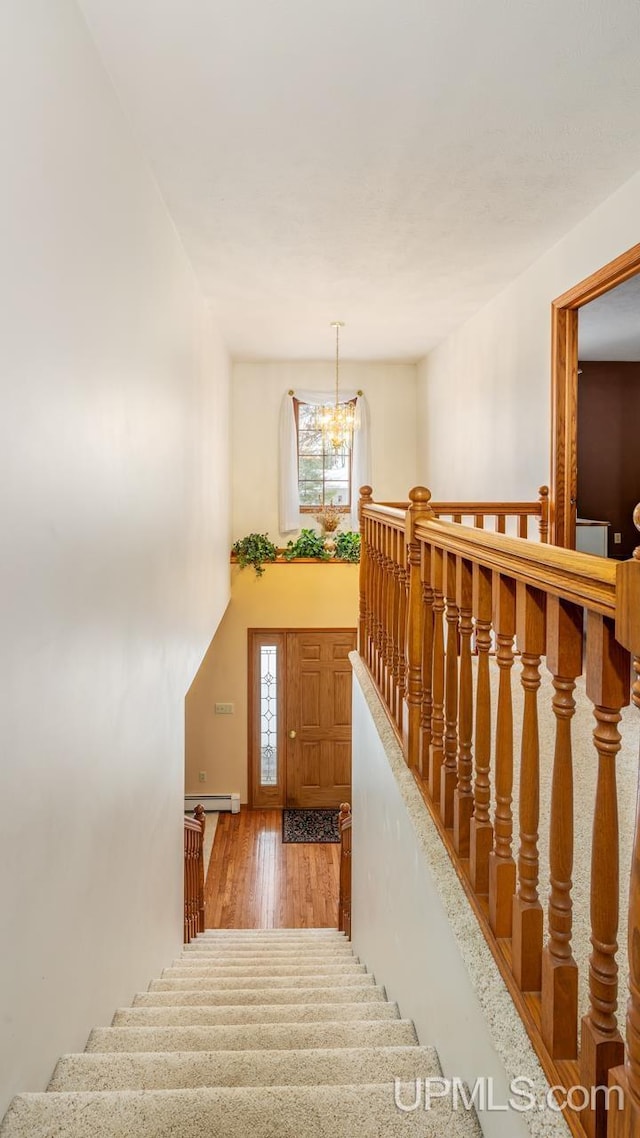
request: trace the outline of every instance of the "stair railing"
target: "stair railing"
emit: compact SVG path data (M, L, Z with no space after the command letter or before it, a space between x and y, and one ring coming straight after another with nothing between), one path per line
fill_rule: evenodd
M471 501L429 502L434 516L458 523L469 523L480 529L489 528L487 524L492 521L494 531L503 534L512 529L516 530L519 537L529 538L529 518L537 518L539 539L543 543L549 543L549 487L545 485L539 488L537 500L517 502L495 501ZM410 502L390 502L384 501L377 504L407 511Z
M340 839L341 844L340 855L338 928L346 934L347 938L351 939L351 904L352 884L351 867L352 837L352 820L351 807L347 802L340 805L339 821Z
M204 838L206 822L206 814L203 806L199 803L194 810L194 818L184 818L184 943L189 944L192 938L205 929L205 914L204 891L205 880L204 863Z
M592 1138L627 1138L640 1132L640 823L639 817L631 879L629 922L630 995L626 1052L616 1015L618 997L619 849L616 773L621 709L630 703L630 652L635 656L634 702L640 707L640 546L632 561L621 563L435 518L427 488L414 488L407 511L374 503L370 487L362 488L360 502L362 546L360 574L359 647L427 805L460 876L551 1083L591 1088L606 1086L608 1075L624 1093L625 1105L595 1092L579 1115L564 1114L574 1133ZM597 780L592 818L590 920L592 951L588 968L589 1008L578 1022L578 967L572 951L573 785L572 723L576 682L583 673L595 720L592 754L579 759L596 764ZM555 744L548 812L550 885L545 940L539 859L540 783L539 697L542 660L551 674ZM524 709L520 738L514 739L513 666L518 657ZM494 653L498 671L495 729L492 734L490 661ZM514 764L519 763L518 842L514 845Z

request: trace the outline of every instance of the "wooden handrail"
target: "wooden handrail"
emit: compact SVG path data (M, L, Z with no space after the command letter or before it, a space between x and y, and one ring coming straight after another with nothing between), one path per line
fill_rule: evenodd
M351 866L351 854L352 850L351 839L351 826L352 822L351 807L347 802L340 805L339 824L341 846L340 855L339 894L338 925L339 931L344 931L347 937L351 939L351 893L352 889Z
M188 945L193 937L205 929L204 886L205 882L204 861L204 838L206 823L206 813L201 803L194 808L194 818L184 818L184 943Z
M473 518L475 527L483 530L485 518L494 518L497 532L505 533L505 520L510 517L518 522L518 537L528 537L527 518L538 517L540 542L547 543L549 532L549 487L545 485L538 490L538 500L531 501L430 501L431 514L436 518L449 517L455 522L460 523L464 517ZM375 503L380 507L396 509L406 512L409 508L411 502L385 502Z
M620 563L547 545L548 493L544 487L538 503L484 503L481 508L497 517L498 533L462 524L462 518L479 512L479 503L433 503L426 487L411 490L408 507L374 502L372 488L364 487L360 498L361 545L359 647L419 786L468 893L552 1084L568 1079L588 1088L606 1084L608 1075L625 1094L625 1107L607 1109L602 1095L578 1116L566 1117L574 1133L592 1138L630 1138L640 1133L640 796L630 891L629 932L630 993L626 1052L617 1021L618 974L617 951L619 852L616 775L621 709L630 702L630 652L635 660L634 702L640 710L640 545L630 562ZM583 671L595 721L592 758L597 772L591 854L589 1010L578 1024L578 967L572 951L573 776L572 722L576 709L573 691ZM552 781L548 803L550 885L546 942L543 937L543 901L547 902L546 882L539 888L540 753L538 704L543 660L552 677L555 744ZM499 519L519 513L525 518L538 513L545 536L542 543L506 535ZM521 683L525 715L515 737L513 685ZM499 676L496 715L491 710L490 656L494 649ZM514 765L519 764L519 800L513 805ZM520 821L518 843L513 843L515 808ZM640 505L633 517L640 530Z

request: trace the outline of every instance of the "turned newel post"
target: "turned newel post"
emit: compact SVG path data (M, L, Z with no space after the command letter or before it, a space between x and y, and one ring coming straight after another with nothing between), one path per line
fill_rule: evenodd
M420 736L423 692L422 687L423 622L424 614L422 588L420 543L416 536L416 526L419 521L427 520L433 516L429 505L431 494L428 489L419 486L412 489L409 495L410 505L406 515L405 530L405 539L407 555L408 597L406 620L407 683L407 737L405 743L405 753L409 767L418 769L420 756Z
M639 783L630 880L628 930L629 988L626 1022L626 1035L627 1047L624 1065L610 1072L609 1085L620 1090L622 1101L614 1095L610 1105L608 1138L635 1138L640 1132L640 787ZM616 588L616 640L633 654L634 679L632 697L635 708L640 712L640 546L637 546L631 560L620 564L617 569ZM640 531L640 505L633 511L636 528Z
M548 543L549 535L549 487L545 485L539 488L539 498L540 510L539 529L540 539L541 543Z
M363 658L367 658L368 611L370 607L369 586L369 557L367 543L366 521L364 514L365 507L371 504L373 492L371 486L362 486L360 490L358 509L359 526L361 539L360 552L359 587L359 608L358 637L359 653Z

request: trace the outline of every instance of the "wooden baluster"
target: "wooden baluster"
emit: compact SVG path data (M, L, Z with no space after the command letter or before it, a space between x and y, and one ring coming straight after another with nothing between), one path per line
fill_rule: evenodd
M473 564L473 610L475 618L475 635L478 659L476 697L474 814L471 820L470 835L470 863L469 870L471 883L476 893L484 895L489 892L489 858L493 845L493 827L490 816L491 787L490 782L491 747L491 696L489 666L489 655L491 648L492 590L492 572L479 564Z
M384 526L381 528L380 575L380 606L383 629L381 639L381 652L379 664L379 686L384 700L389 707L392 679L391 673L392 650L392 632L390 610L390 572L391 568L390 547L391 533L388 527Z
M352 893L351 876L352 830L352 819L351 808L348 803L341 803L338 822L341 843L340 856L339 891L338 920L338 927L340 931L344 931L349 940L351 936L351 897Z
M429 791L433 802L439 804L440 798L441 772L444 756L444 694L445 688L443 618L445 608L443 590L443 550L433 546L431 558L434 627L433 636L432 710L431 731L431 743L429 761Z
M362 486L359 493L358 515L361 540L360 547L359 582L358 652L364 660L368 660L368 613L370 584L369 567L369 557L367 535L366 520L364 516L364 509L371 505L373 492L371 486Z
M385 685L385 658L387 650L387 642L391 635L391 630L389 626L385 604L387 563L387 552L389 536L384 524L378 523L378 586L379 640L377 664L377 680L379 689L384 697Z
M549 486L543 486L539 488L540 515L539 528L540 539L541 543L548 543L549 537Z
M388 705L395 719L398 695L399 663L398 625L399 615L398 568L397 564L398 552L398 535L395 529L389 528L387 532L387 543L386 578L387 584L386 597L388 628L387 654L389 678L389 692Z
M204 932L205 926L205 876L204 853L204 841L206 829L206 814L203 804L198 804L194 810L194 817L199 823L201 827L201 834L198 843L197 872L197 932Z
M630 654L616 641L614 622L600 615L589 611L587 627L587 695L594 705L595 720L594 743L598 758L598 772L592 841L590 910L592 951L589 963L590 1008L581 1025L580 1073L582 1086L593 1087L607 1085L609 1070L624 1062L624 1046L618 1027L616 1014L618 995L617 937L619 916L619 842L616 773L616 757L620 749L621 739L617 726L621 718L620 709L630 702ZM589 1138L606 1138L606 1115L604 1098L599 1094L595 1108L582 1111L581 1121Z
M576 678L582 673L583 608L549 595L547 602L547 667L552 673L554 690L553 709L556 720L556 731L551 798L549 856L550 871L549 924L548 941L543 950L541 1027L545 1045L554 1059L573 1059L577 1053L577 1000L578 972L571 948L572 926L573 812L573 769L571 735L571 720L575 711L574 691Z
M407 737L405 749L408 765L412 768L418 769L420 758L422 701L423 697L422 679L423 627L424 614L421 573L421 547L415 533L417 523L428 519L432 514L429 508L430 491L423 487L415 487L409 492L410 504L406 517L405 542L408 566L408 596L406 634L407 656Z
M471 644L473 632L472 609L472 563L458 556L456 567L456 592L460 618L459 744L458 767L458 783L454 795L454 806L453 837L455 849L462 859L469 856L471 818L474 804L472 784L473 767L472 754L473 730L473 693Z
M481 514L476 514L475 517L474 524L476 528L484 529L484 516Z
M422 684L423 697L422 702L421 730L422 736L421 744L420 773L423 778L428 781L429 773L429 760L431 740L432 704L433 640L434 625L433 606L434 593L431 584L431 564L432 548L427 542L421 542L421 571L423 606L424 611L423 618Z
M520 835L518 865L519 885L513 901L512 970L521 991L541 991L541 981L543 933L543 912L538 893L539 869L538 836L540 788L540 754L537 693L540 687L540 663L546 647L546 596L540 591L518 582L517 589L516 620L517 645L522 655L521 683L524 690L524 710L522 730L519 805L519 819Z
M445 576L447 633L445 667L445 725L444 761L441 771L440 798L440 812L445 827L453 828L454 796L458 777L457 764L458 742L458 636L459 611L457 604L456 571L455 555L445 554L444 568Z
M404 534L396 531L398 542L398 579L399 599L397 633L399 665L398 688L398 693L396 713L396 721L401 734L404 735L404 704L407 687L406 628L408 600L408 581L405 540Z
M624 1067L618 1067L610 1072L609 1083L619 1094L613 1095L610 1102L608 1138L636 1138L640 1131L640 784L639 780L636 808L635 829L630 879L628 929L629 987L626 1021L626 1033L627 1047ZM634 551L633 558L617 566L616 593L616 639L633 654L633 666L635 677L632 692L634 706L640 714L640 545ZM640 531L640 504L633 514L635 527Z
M453 514L452 519L454 523L456 523L461 524L462 520L462 515L458 513L459 514Z
M379 552L377 547L378 523L372 519L369 524L371 557L370 564L371 586L371 634L370 657L370 668L374 681L377 677L377 663L379 628L378 597L379 562Z
M526 539L528 536L528 515L520 515L518 519L518 537Z
M497 533L501 534L505 534L506 530L506 519L505 515L497 515L495 519L496 524L495 529Z
M189 830L184 825L183 849L184 865L184 881L183 885L184 899L183 939L183 944L188 944L190 940L189 934L188 917L189 890L188 879L188 840Z
M513 723L511 676L514 656L513 643L515 632L515 601L516 589L514 581L496 572L493 581L494 626L497 639L497 660L499 675L495 755L495 786L496 802L494 818L495 845L489 857L489 916L491 927L497 937L511 937L512 928L513 896L515 892L516 868L512 853Z
M367 661L371 674L375 676L375 636L376 632L375 611L376 563L373 537L375 526L372 519L367 519L368 574L369 588L367 618L368 632Z

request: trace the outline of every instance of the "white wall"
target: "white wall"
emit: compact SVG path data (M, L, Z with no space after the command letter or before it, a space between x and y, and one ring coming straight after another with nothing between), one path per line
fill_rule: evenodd
M135 145L86 29L72 0L6 0L0 7L1 82L0 129L6 159L0 184L0 451L4 463L0 489L1 560L0 713L0 1008L0 1116L14 1090L43 1088L59 1053L82 1048L92 1024L108 1023L114 1011L168 962L181 942L183 741L184 696L226 603L228 584L228 366L171 221Z
M490 303L439 346L418 366L419 480L429 486L435 498L535 498L538 486L550 479L550 308L552 300L639 241L640 173L622 187Z
M334 364L330 362L288 362L234 363L232 384L232 422L233 490L232 528L234 540L254 531L267 531L276 544L285 544L291 535L280 535L278 523L278 423L282 397L290 389L305 389L333 392L335 380ZM414 364L346 362L340 364L340 384L343 389L362 389L371 408L372 484L375 496L382 500L404 499L416 481L416 370ZM312 516L302 515L301 525L315 525Z
M387 991L388 999L398 1002L402 1017L413 1019L421 1045L436 1047L445 1077L462 1079L472 1088L477 1078L493 1079L493 1103L508 1104L511 1081L518 1076L530 1079L538 1103L549 1087L451 862L425 806L371 682L358 658L351 654L354 670L353 705L353 769L352 938L354 950ZM554 1138L568 1134L562 1118L547 1109L519 1114L513 1110L483 1111L481 1122L485 1138Z

